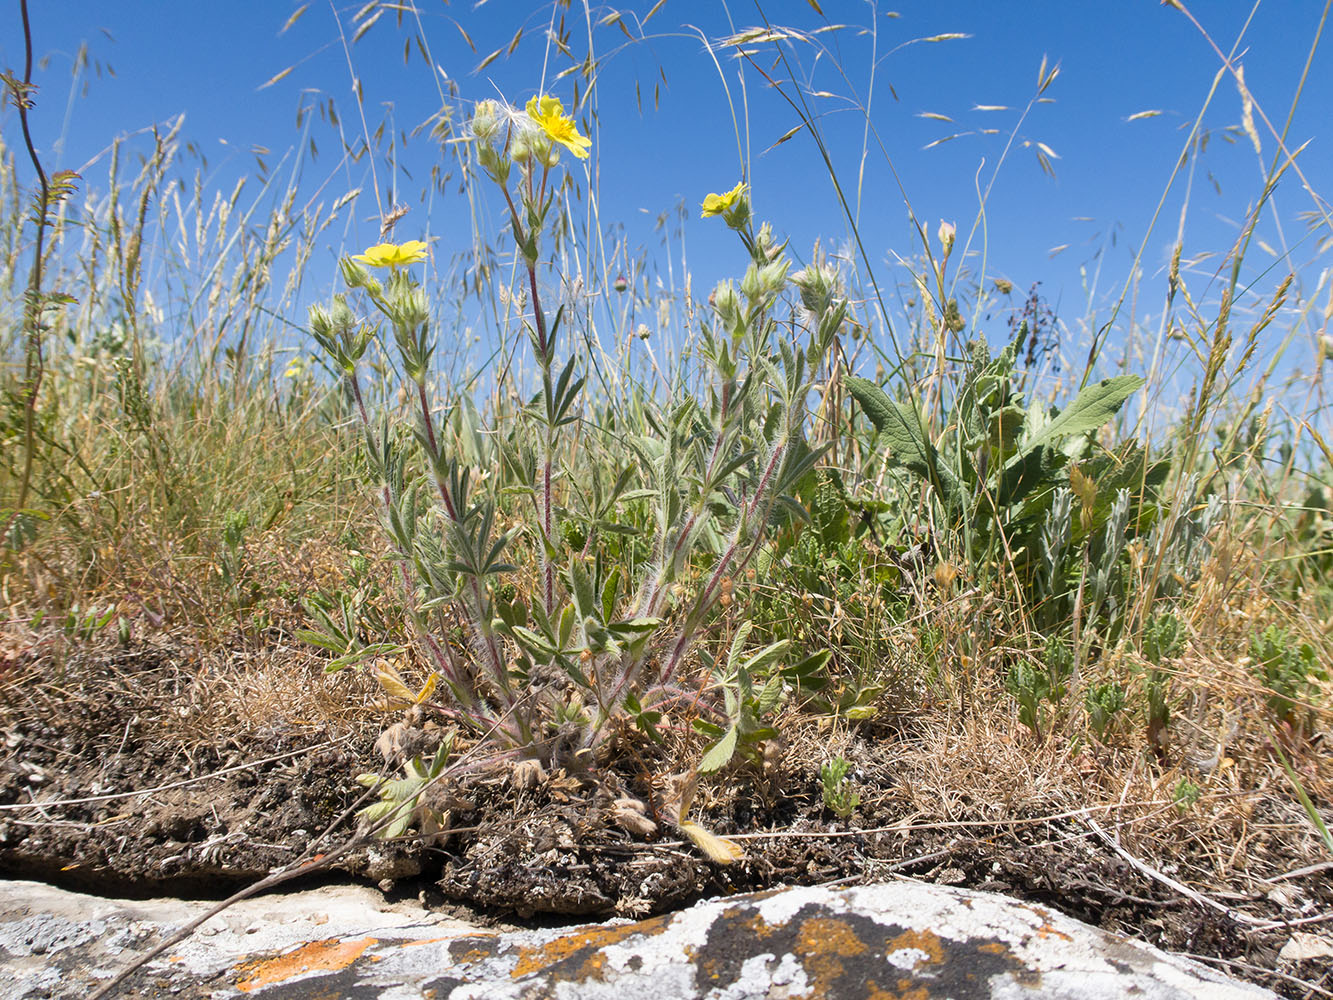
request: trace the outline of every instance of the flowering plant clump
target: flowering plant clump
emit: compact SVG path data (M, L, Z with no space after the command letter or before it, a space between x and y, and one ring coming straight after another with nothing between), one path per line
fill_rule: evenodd
M699 768L714 769L776 734L760 721L786 697L787 639L750 652L742 629L713 679L725 694L725 705L685 672L696 667L698 642L732 602L733 577L742 576L768 544L775 524L801 508L791 496L822 453L804 442L805 404L848 308L832 275L817 267L788 278L789 264L767 225L752 233L745 183L707 202L737 231L751 258L742 282L719 285L696 349L702 368L702 391L676 386L670 399L639 398L645 416L636 427L584 416L585 360L560 340L564 308L547 313L539 273L543 237L560 188L550 178L557 144L584 158L590 147L558 99L542 94L521 113L492 102L479 102L471 127L479 166L500 190L525 284L523 324L535 363L537 390L517 386L510 396L531 400L516 413L490 415L499 426L458 429L459 407L436 410L429 381L435 341L425 291L404 265L424 259L425 243L381 244L341 263L347 287L365 297L392 330L398 364L415 411L413 436L402 435L367 412L358 367L380 328L356 317L346 295L310 312L312 332L340 370L359 415L404 590L412 634L430 674L417 695L374 674L396 705L410 704L411 724L434 712L512 754L560 767L596 762L611 736L633 726L647 739L661 739L657 726L673 708L719 721L702 730L717 738ZM327 632L306 638L336 653L332 668L392 654L382 646L362 646L329 616ZM809 335L778 326L778 299L793 284L810 305L801 317ZM707 833L684 819L684 805L674 825L698 844ZM365 268L392 268L383 286ZM630 816L625 829L641 830L649 820ZM596 470L608 464L616 470L611 483Z

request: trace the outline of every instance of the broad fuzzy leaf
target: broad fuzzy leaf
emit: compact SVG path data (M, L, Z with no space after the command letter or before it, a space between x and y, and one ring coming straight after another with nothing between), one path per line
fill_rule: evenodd
M955 475L939 462L937 450L924 436L924 428L919 415L912 407L892 401L879 386L869 380L855 376L846 376L844 384L885 439L888 446L891 460L907 468L928 481L940 493L942 502L955 511L961 506L962 491Z
M1109 378L1084 388L1072 402L1036 434L1024 444L1024 452L1050 445L1066 437L1083 434L1100 428L1110 420L1129 397L1145 384L1145 379L1137 375L1122 375Z

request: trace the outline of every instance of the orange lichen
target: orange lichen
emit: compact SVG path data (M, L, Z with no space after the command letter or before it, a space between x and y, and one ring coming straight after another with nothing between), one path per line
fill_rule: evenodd
M587 953L582 963L562 977L574 981L584 981L591 978L599 978L606 959L598 952L601 948L619 943L636 934L651 936L665 929L671 917L658 917L643 921L611 927L590 927L556 938L540 947L520 949L519 957L510 975L516 979Z
M899 979L895 991L889 993L872 982L867 984L866 1000L930 1000L930 993L926 987L919 985L908 979Z
M1060 938L1066 941L1073 941L1071 936L1055 928L1048 922L1044 922L1042 926L1038 928L1036 932L1038 936L1044 939L1052 936Z
M918 950L926 955L929 963L935 965L943 964L945 956L939 935L929 931L907 930L886 942L885 949L886 954L909 949Z
M239 965L236 970L246 976L235 984L240 991L245 992L283 982L303 973L315 971L338 971L352 965L378 939L367 937L362 939L345 941L334 939L312 942L278 957Z
M833 917L820 917L802 920L797 936L794 951L818 988L826 988L846 974L842 959L862 955L870 950L868 945L858 937L854 929L844 920Z

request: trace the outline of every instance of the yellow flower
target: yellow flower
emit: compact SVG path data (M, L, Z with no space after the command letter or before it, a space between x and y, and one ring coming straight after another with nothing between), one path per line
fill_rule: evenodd
M576 157L582 159L588 158L591 141L577 131L577 126L571 117L565 115L562 102L557 98L545 95L529 99L525 111L533 121L551 140L564 146Z
M400 267L425 260L427 253L427 246L424 242L413 240L403 244L383 243L368 248L364 254L354 256L354 260L371 267Z
M705 218L713 216L721 215L731 209L746 193L748 186L745 182L740 182L727 193L720 195L713 193L708 194L702 204L701 217Z

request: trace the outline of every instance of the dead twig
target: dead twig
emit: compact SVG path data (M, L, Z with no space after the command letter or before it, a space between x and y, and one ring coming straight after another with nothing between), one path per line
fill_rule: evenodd
M1192 953L1178 953L1183 957L1195 961L1223 966L1242 970L1254 976L1271 976L1285 981L1305 990L1310 994L1333 998L1333 992L1316 985L1310 982L1276 970L1258 966L1238 960Z
M1168 887L1194 902L1223 914L1235 922L1259 929L1271 929L1276 926L1282 926L1282 922L1265 921L1233 909L1188 887L1130 854L1109 834L1101 828L1091 816L1084 816L1083 820L1101 840L1132 867L1143 875Z

